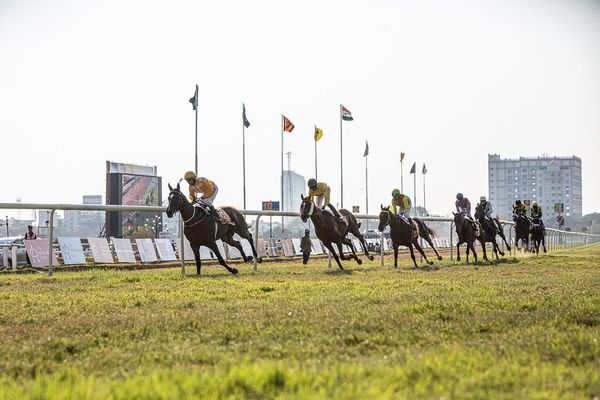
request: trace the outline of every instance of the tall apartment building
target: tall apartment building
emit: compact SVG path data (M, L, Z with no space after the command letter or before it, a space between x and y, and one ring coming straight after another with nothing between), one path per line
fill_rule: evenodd
M283 211L299 211L301 202L300 195L307 192L305 176L300 175L293 171L285 170L283 173L283 182L284 198Z
M569 157L521 157L517 159L502 159L496 154L488 154L488 166L489 198L495 208L495 212L502 218L509 218L512 213L512 206L516 199L535 201L543 208L544 216L554 215L554 203L564 203L564 215L577 218L582 216L582 186L581 159L575 156Z

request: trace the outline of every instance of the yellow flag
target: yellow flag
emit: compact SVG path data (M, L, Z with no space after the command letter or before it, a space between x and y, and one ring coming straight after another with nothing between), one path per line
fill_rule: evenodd
M315 141L319 141L322 138L323 134L323 130L315 126L315 128L314 137Z

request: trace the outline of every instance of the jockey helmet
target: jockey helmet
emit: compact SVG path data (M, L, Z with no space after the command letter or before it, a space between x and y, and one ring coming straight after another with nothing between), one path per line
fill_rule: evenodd
M195 172L191 171L187 171L184 176L184 178L187 182L188 181L196 179L196 175Z
M394 198L398 198L399 197L401 193L399 189L393 189L392 194L392 195Z
M515 205L520 206L521 204L521 200L516 200L515 203Z
M306 235L310 234L310 230L309 229L305 229L305 233Z
M458 193L456 196L457 201L458 200L462 200L464 197L462 193Z
M308 183L308 187L312 189L316 188L317 187L317 183L316 179L312 178L310 179L309 179Z
M533 208L537 208L538 206L537 202L534 201L531 206Z
M487 201L486 196L481 196L480 198L480 202L485 202Z

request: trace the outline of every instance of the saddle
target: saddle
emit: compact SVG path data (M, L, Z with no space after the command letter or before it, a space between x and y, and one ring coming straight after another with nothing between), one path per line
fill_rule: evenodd
M223 224L228 225L235 225L235 224L224 210L220 208L216 208L208 204L201 200L197 200L192 206L202 209L205 214L209 217Z

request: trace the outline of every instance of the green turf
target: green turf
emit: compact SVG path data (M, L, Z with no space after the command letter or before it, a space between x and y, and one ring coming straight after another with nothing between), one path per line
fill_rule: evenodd
M178 269L135 271L94 271L57 273L53 276L0 274L0 398L65 399L106 398L124 399L219 398L508 398L594 398L600 395L600 245L559 251L546 256L509 258L498 264L465 265L442 261L437 268L411 269L408 260L402 260L400 269L380 268L378 260L360 266L347 262L348 272L327 271L325 259L305 267L300 264L260 265L258 273L252 273L252 265L240 266L240 276L229 276L220 266L205 267L203 277L181 277Z

